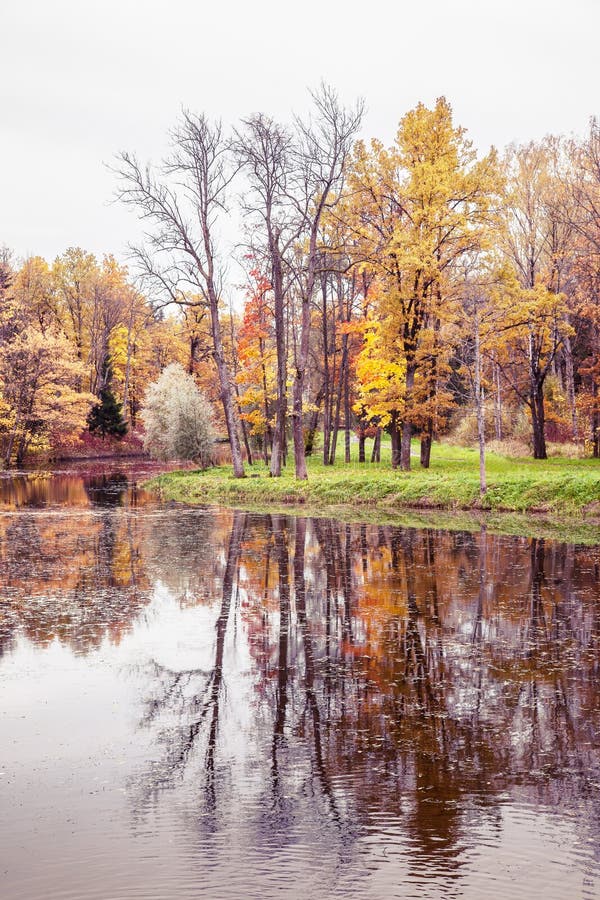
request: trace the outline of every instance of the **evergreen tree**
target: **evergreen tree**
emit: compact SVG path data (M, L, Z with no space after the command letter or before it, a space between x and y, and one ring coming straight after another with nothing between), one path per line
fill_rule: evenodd
M107 387L100 391L99 402L92 407L87 419L89 430L93 433L98 432L103 438L108 435L120 438L126 434L128 429L127 424L123 417L122 406L118 401L111 389Z

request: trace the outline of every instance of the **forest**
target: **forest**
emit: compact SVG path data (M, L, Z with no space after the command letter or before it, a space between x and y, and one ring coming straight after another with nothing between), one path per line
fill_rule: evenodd
M185 110L171 134L171 152L159 165L147 165L123 151L113 162L117 195L142 221L146 237L123 264L109 254L100 259L80 248L70 248L52 262L37 256L18 261L6 247L0 257L0 450L4 466L21 465L37 455L83 454L102 444L117 453L142 447L142 412L146 390L170 363L179 363L193 378L213 409L216 437L229 444L233 475L243 477L249 464L260 462L277 478L286 464L300 481L308 478L307 457L318 455L325 467L351 458L353 443L365 465L380 462L382 437L391 444L391 467L409 471L412 445L420 441L420 466L427 468L439 439L480 449L482 493L485 489L485 449L543 460L551 453L600 457L600 122L591 119L581 137L552 136L479 155L444 97L402 115L393 145L360 139L363 103L345 107L334 90L323 84L311 96L311 114L285 125L258 113L230 128ZM239 231L231 251L230 234Z

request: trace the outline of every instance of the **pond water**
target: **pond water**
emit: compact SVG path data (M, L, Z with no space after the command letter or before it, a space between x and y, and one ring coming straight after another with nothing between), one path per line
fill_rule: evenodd
M590 898L600 896L600 549L487 534L383 527L226 510L163 507L137 486L150 469L131 466L0 479L0 896L5 900L115 900L325 898Z

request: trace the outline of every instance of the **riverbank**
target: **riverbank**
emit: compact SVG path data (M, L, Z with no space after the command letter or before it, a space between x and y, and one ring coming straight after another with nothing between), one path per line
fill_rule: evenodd
M415 459L415 469L409 473L391 470L385 449L380 464L339 463L333 467L326 467L316 458L309 459L309 479L305 482L296 482L291 464L280 479L271 479L263 463L247 468L248 478L233 479L229 466L203 471L171 472L152 479L147 485L157 491L163 499L190 504L217 504L256 509L298 511L312 515L327 515L344 520L410 523L440 527L478 527L482 524L505 533L538 535L600 544L600 460L553 458L548 460L514 459L489 453L487 464L488 492L483 499L479 497L478 452L467 448L435 445L430 470L421 469Z

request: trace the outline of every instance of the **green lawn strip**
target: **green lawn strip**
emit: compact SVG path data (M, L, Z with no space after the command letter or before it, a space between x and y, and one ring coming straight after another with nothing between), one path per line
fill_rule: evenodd
M172 472L153 479L147 485L159 491L163 499L195 504L220 504L267 510L299 508L310 514L324 510L327 515L335 514L361 521L403 519L415 510L462 511L461 527L465 526L465 512L477 515L468 528L479 528L484 518L489 529L517 534L538 534L600 544L600 464L598 460L552 459L544 461L518 460L488 454L488 491L482 502L479 493L477 452L469 449L435 444L430 470L421 469L415 459L415 468L408 474L389 468L389 448L384 448L381 465L338 462L334 467L326 467L315 456L309 459L309 481L297 482L293 475L293 466L288 465L280 479L271 479L263 463L247 468L248 478L234 479L228 466L201 471Z

